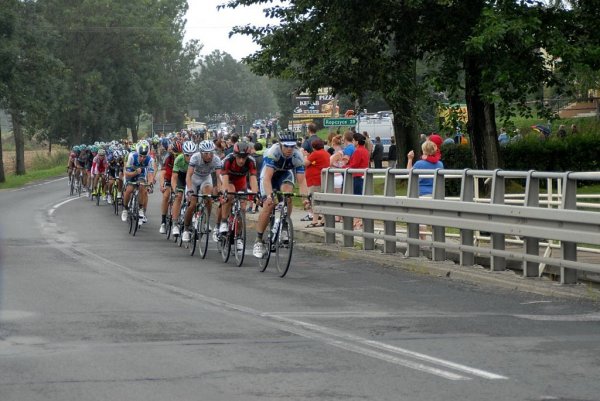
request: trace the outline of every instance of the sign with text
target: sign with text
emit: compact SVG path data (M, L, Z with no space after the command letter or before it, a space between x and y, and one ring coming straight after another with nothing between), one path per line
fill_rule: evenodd
M336 106L334 111L334 96L330 94L319 91L314 99L309 94L305 93L295 96L295 107L293 111L293 118L297 119L302 118L319 118L330 117L339 115L339 106Z
M324 118L323 123L325 127L349 126L354 126L358 123L356 118Z

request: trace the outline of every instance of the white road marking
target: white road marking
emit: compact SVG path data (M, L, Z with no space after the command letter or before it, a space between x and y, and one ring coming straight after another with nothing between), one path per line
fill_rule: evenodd
M567 315L513 315L516 317L524 319L539 321L548 321L571 322L593 322L600 321L600 313L587 313L589 314Z
M48 211L48 215L51 217L52 217L56 209L63 205L67 203L81 198L77 197L75 198L69 198L59 203L52 206Z
M15 192L25 190L31 188L33 188L44 185L59 181L61 180L68 179L68 177L61 177L63 178L56 179L49 181L45 181L37 184L29 185L16 189L12 190L11 192Z
M543 300L545 301L533 301L521 303L519 304L523 305L535 304L544 303L550 303L553 301L549 301Z
M130 268L115 262L84 248L79 248L77 254L69 248L56 244L56 248L73 257L87 256L87 262L95 263L90 258L96 259L98 264L104 267L108 265L115 267L128 278L143 285L183 296L182 299L199 301L206 306L211 306L222 312L238 312L243 316L257 320L275 327L281 330L307 338L318 340L324 343L349 351L451 380L471 380L472 378L433 366L429 366L417 361L397 357L398 354L429 363L464 372L468 374L486 379L507 379L507 377L401 348L376 341L368 340L362 337L306 322L256 310L245 306L231 303L224 300L208 296L173 285L154 280ZM71 198L57 204L49 212L49 216L59 207L76 198ZM51 243L57 240L53 238Z

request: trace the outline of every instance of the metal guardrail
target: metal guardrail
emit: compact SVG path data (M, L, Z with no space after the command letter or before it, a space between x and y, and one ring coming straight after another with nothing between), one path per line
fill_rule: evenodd
M413 257L420 256L420 246L430 246L433 261L446 260L446 251L458 252L460 265L466 266L475 264L475 255L489 258L490 270L506 270L508 261L518 261L522 267L524 277L538 277L546 265L559 268L561 284L577 283L579 271L600 273L600 264L578 261L579 245L600 246L600 213L591 209L600 207L595 202L577 202L577 181L600 181L600 172L563 173L528 171L481 170L331 169L323 170L322 193L314 193L314 211L325 215L325 243L336 243L336 234L341 234L343 246L354 247L354 236L364 237L363 246L365 250L375 250L375 240L383 240L383 252L395 254L398 242L406 244L406 256ZM418 198L418 177L433 178L433 194L431 198ZM460 197L446 198L445 191L447 180L460 180ZM352 173L364 173L363 195L359 196L352 195L353 185ZM519 180L525 188L524 194L506 194L507 180ZM334 192L334 177L336 173L344 175L342 194ZM419 225L432 225L431 240L420 238ZM384 179L383 195L374 195L375 179ZM448 240L445 228L459 229L458 240ZM397 182L405 180L407 187L406 195L397 195ZM480 237L475 234L480 231L489 232L489 247L484 246ZM355 217L363 220L363 231L352 229ZM343 216L342 228L335 228L335 216ZM560 255L553 258L550 245L560 248ZM383 232L375 231L375 221L383 221ZM506 249L506 245L515 242L521 243L521 248ZM404 233L397 230L399 223L407 228Z

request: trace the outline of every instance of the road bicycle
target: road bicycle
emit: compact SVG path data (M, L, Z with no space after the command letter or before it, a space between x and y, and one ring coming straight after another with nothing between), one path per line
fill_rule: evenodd
M231 212L227 219L228 230L225 234L218 233L218 247L222 257L223 262L227 262L230 256L232 245L233 247L236 264L239 268L243 263L245 254L247 234L246 231L246 222L244 209L241 201L253 198L257 193L241 192L233 193L233 199ZM224 195L226 200L227 194Z
M133 185L134 189L131 195L127 208L127 217L129 224L129 233L135 236L140 225L139 206L139 187L142 186L150 187L153 185L141 182L131 182L126 185Z
M101 174L94 190L94 191L90 194L92 202L95 196L96 197L96 205L99 206L101 197L105 197L106 193L104 189L106 180L106 174ZM95 195L94 194L95 191Z
M113 204L114 213L119 216L119 207L122 206L122 196L119 196L118 181L121 179L117 177L114 180L111 191L110 191Z
M170 193L168 204L168 206L165 223L166 233L166 239L169 240L171 235L173 223L172 213L172 209L176 194L175 191L171 190Z
M207 207L207 201L210 199L215 200L219 199L220 195L210 195L204 194L200 195L192 194L190 195L198 198L198 202L196 203L196 207L192 216L192 230L190 242L190 255L193 256L197 247L202 260L206 257L210 235L211 232L209 223L210 217Z
M278 205L273 209L269 217L269 222L264 234L269 233L265 240L266 254L258 260L260 272L264 272L268 266L272 253L275 253L276 261L276 267L281 278L284 277L289 270L293 251L294 239L294 234L292 221L288 209L288 205L291 201L290 197L307 197L304 195L300 195L295 193L275 191L272 195L277 198Z
M77 192L79 197L81 195L82 185L82 179L83 173L80 169L76 169L76 172L71 176L70 187L70 196L72 196Z
M179 247L181 247L183 243L182 239L185 225L184 222L185 217L184 217L186 213L188 205L187 197L183 194L179 217L175 223L177 227L178 225L179 231L179 235L175 236L174 237L174 242L178 243Z

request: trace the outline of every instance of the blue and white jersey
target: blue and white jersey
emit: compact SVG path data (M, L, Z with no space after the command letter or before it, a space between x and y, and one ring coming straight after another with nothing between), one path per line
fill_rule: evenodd
M154 173L154 165L152 157L147 156L143 161L139 159L137 152L133 152L129 154L126 165L126 172L132 172L139 168L142 168L142 173L135 177L131 177L134 179L140 176L145 177L149 173Z
M284 171L291 171L296 174L299 173L303 175L305 171L304 158L299 149L295 149L290 157L286 158L283 153L279 143L275 144L265 151L263 158L263 163L262 172L266 167L270 167L274 169L276 173Z

